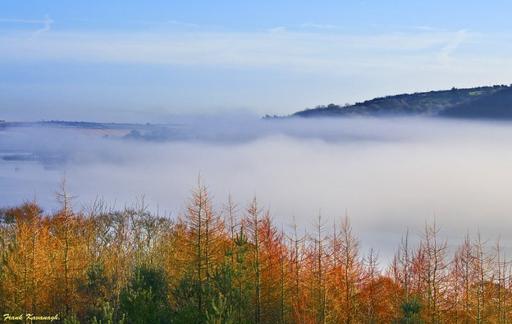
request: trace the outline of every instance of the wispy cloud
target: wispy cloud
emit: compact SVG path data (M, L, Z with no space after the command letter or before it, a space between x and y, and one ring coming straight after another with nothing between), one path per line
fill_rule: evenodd
M275 26L277 27L273 27L269 29L268 28L268 32L273 33L280 33L287 32L288 30L288 28L284 26Z
M201 26L199 25L194 23L184 22L176 20L169 20L164 22L167 24L180 26L194 28L198 28Z
M50 30L52 25L55 22L48 16L47 16L43 19L27 19L5 18L0 18L0 23L9 23L22 24L41 25L42 27L38 29L34 32L34 35L38 35L42 33L46 32Z
M332 30L342 29L342 27L337 25L327 24L321 24L309 22L301 24L301 28L311 29L315 29Z
M44 20L42 21L43 23L43 27L39 29L35 32L35 35L38 35L45 32L50 31L51 27L54 22L52 19L47 16L46 16Z
M384 94L397 89L401 83L401 89L420 89L459 85L475 85L507 79L512 72L512 49L509 36L497 35L490 37L465 30L451 31L418 31L359 34L336 32L297 31L280 28L257 32L206 31L202 28L188 30L175 30L136 32L66 32L58 30L36 37L24 31L0 33L0 60L6 63L10 60L21 61L48 61L69 63L76 62L90 63L180 66L185 68L244 69L255 71L278 71L289 76L295 73L324 78L366 80L365 84L389 84L393 80L395 88L377 93Z
M446 61L450 60L452 55L469 37L469 33L465 30L460 30L454 34L452 39L442 48L439 55L441 60L446 62Z
M442 47L441 58L447 58L471 35L468 31L420 33L395 33L368 35L329 34L289 31L281 26L265 32L209 32L205 31L140 33L107 33L53 32L35 42L28 42L21 32L7 34L1 37L6 41L0 43L0 57L6 58L13 57L29 59L34 58L44 58L101 62L200 65L220 65L250 67L277 67L312 70L330 70L334 68L369 67L375 66L381 68L390 64L399 66L416 61L429 61L435 64L436 52ZM49 18L38 22L45 22L39 33L49 30L53 21Z
M196 29L201 27L201 25L194 23L181 21L179 20L169 19L171 20L134 20L129 22L132 23L145 25L154 26L163 26L168 25L180 27Z

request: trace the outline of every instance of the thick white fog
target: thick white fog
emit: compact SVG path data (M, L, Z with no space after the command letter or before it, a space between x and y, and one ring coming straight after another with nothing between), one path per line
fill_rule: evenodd
M182 211L199 174L210 190L219 209L230 193L243 209L255 194L263 207L269 208L276 222L288 227L294 217L302 228L310 228L320 211L328 226L347 212L365 248L371 246L381 251L381 255L389 255L398 244L401 234L409 227L412 233L420 233L425 222L435 219L442 228L441 235L456 242L468 232L475 233L478 229L488 240L496 240L501 234L505 244L510 244L506 239L512 228L512 124L431 119L385 119L267 120L236 119L189 121L178 130L187 134L156 141L104 138L99 133L77 129L41 128L8 128L0 132L0 153L4 156L36 152L49 158L50 162L0 159L0 206L10 206L35 198L48 210L56 209L55 194L62 176L66 175L70 193L77 197L74 201L75 208L82 208L99 197L119 208L132 204L143 195L150 208L174 217Z

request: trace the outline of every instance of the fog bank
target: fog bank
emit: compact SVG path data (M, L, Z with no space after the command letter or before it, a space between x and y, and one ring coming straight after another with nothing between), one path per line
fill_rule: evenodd
M10 206L35 198L48 210L56 209L55 194L60 180L65 173L71 194L77 197L74 202L75 208L81 208L99 197L121 209L143 195L150 208L174 217L182 212L199 173L214 197L216 206L219 210L230 193L243 209L255 194L263 207L268 208L278 224L291 225L293 216L301 227L310 228L320 211L328 226L348 213L364 247L375 246L385 255L397 246L401 234L409 227L413 233L420 233L425 222L435 219L443 229L441 235L451 240L457 240L469 232L474 233L479 229L486 238L495 239L512 231L512 202L510 195L512 184L512 125L504 123L465 122L449 120L396 118L392 119L278 120L267 121L231 118L223 120L209 119L181 122L180 126L162 126L165 136L158 141L125 139L73 128L10 128L0 131L0 152L4 158L0 163L0 206ZM4 157L32 153L47 158L42 162L37 158L25 160L11 159Z

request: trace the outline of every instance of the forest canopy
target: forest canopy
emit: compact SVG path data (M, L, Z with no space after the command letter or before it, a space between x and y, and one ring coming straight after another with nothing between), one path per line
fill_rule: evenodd
M66 323L456 323L507 323L512 315L510 266L500 242L486 243L479 235L465 238L453 254L440 234L437 223L426 224L418 244L412 244L408 231L404 235L390 264L380 264L376 250L361 251L360 244L347 216L340 217L334 224L327 224L317 215L316 225L305 232L295 226L290 230L276 227L269 212L261 208L255 197L246 207L238 205L230 199L216 210L206 187L199 182L189 199L185 212L175 219L152 214L142 201L137 207L114 210L99 202L84 210L73 210L70 196L63 187L58 195L60 210L47 214L34 202L28 202L16 207L3 209L0 214L0 308L4 314L58 315Z

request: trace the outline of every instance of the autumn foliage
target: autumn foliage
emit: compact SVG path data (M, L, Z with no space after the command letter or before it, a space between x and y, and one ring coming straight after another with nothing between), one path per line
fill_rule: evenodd
M512 316L512 293L509 262L500 243L486 243L479 235L475 238L468 237L454 250L440 237L438 224L427 224L418 243L412 244L408 233L404 234L395 256L389 265L381 265L376 250L362 251L347 216L341 217L333 224L326 224L320 215L307 234L296 228L279 228L274 225L270 213L261 208L255 198L245 207L238 206L231 200L216 209L206 189L200 182L190 197L187 208L180 217L172 218L151 215L143 202L134 208L112 211L99 202L87 210L78 211L71 209L70 198L63 189L59 197L61 209L54 213L45 213L34 201L0 212L0 309L3 314L57 314L68 323L383 323L510 323Z

